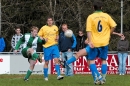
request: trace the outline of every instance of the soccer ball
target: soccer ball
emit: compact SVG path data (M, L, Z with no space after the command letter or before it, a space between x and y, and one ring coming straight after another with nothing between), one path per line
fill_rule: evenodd
M72 38L73 32L73 31L69 29L65 31L65 36L70 38L71 36Z

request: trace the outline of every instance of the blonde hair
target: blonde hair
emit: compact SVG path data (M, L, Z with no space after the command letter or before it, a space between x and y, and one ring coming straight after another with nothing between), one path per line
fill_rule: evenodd
M31 31L37 30L38 32L39 28L35 26L32 26L31 29Z

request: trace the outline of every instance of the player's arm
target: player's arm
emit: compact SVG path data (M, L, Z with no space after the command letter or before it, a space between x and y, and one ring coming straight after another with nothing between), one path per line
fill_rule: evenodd
M85 41L85 44L88 44L88 37Z
M42 30L43 27L39 30L38 35L39 37L43 38L43 28Z
M55 40L58 42L59 38L59 33L58 28L57 26L56 38Z
M48 39L46 38L44 38L44 34L43 30L44 26L39 30L38 35L40 38L41 39L43 39L47 42Z
M115 21L111 18L112 17L108 15L108 21L111 28L109 29L111 29L110 32L112 34L114 34L118 35L118 33L114 32L115 29L117 25Z
M91 48L95 48L94 47L92 43L91 38L92 24L93 24L92 20L91 15L87 18L86 24L86 28L88 40L88 44Z
M91 48L94 48L94 46L91 41L91 31L87 31L88 43Z
M47 43L46 42L44 38L38 37L38 43L43 44Z
M113 32L112 34L120 36L124 35L121 33Z
M112 27L110 31L110 32L112 35L115 29L115 27Z
M58 43L59 37L59 35L56 35L56 39L55 39Z

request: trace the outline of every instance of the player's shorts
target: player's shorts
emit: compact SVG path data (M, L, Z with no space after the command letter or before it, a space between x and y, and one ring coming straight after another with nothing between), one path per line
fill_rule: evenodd
M86 49L87 55L87 59L89 60L93 60L97 57L102 58L100 59L106 60L107 59L108 49L108 45L106 46L96 48L92 48L88 45L85 49Z
M59 48L58 50L58 45L54 45L46 48L43 48L44 56L44 60L47 61L48 61L54 58L59 58L60 57Z
M32 56L27 54L27 50L30 48L24 48L24 50L23 48L21 52L22 54L25 58L28 58L28 60L31 59L33 60Z

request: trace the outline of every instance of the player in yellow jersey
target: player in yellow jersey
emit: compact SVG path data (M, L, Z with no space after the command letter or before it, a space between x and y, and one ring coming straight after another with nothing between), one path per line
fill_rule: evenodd
M88 46L84 49L83 49L76 53L76 55L67 61L66 60L66 65L67 65L75 61L80 57L84 55L87 55L87 59L89 60L89 66L92 73L92 74L94 81L95 84L104 84L106 80L107 66L106 62L108 50L108 46L110 38L110 34L114 33L113 32L116 26L116 23L115 22L108 14L101 11L102 9L102 2L99 1L101 0L95 0L93 4L93 9L94 7L95 12L88 16L86 23L86 28L88 40ZM96 67L95 62L95 58L97 57L101 58L102 62L101 71L102 75L100 75Z
M45 62L43 70L44 72L44 77L45 81L48 81L48 68L49 60L53 59L54 58L56 73L57 71L57 79L60 80L64 78L64 77L60 75L60 72L59 59L60 56L59 51L57 43L58 44L59 33L58 35L58 27L55 25L53 25L53 19L50 17L48 17L47 20L47 25L44 25L40 30L38 34L40 37L45 39L46 41L46 42L43 46L44 58Z

